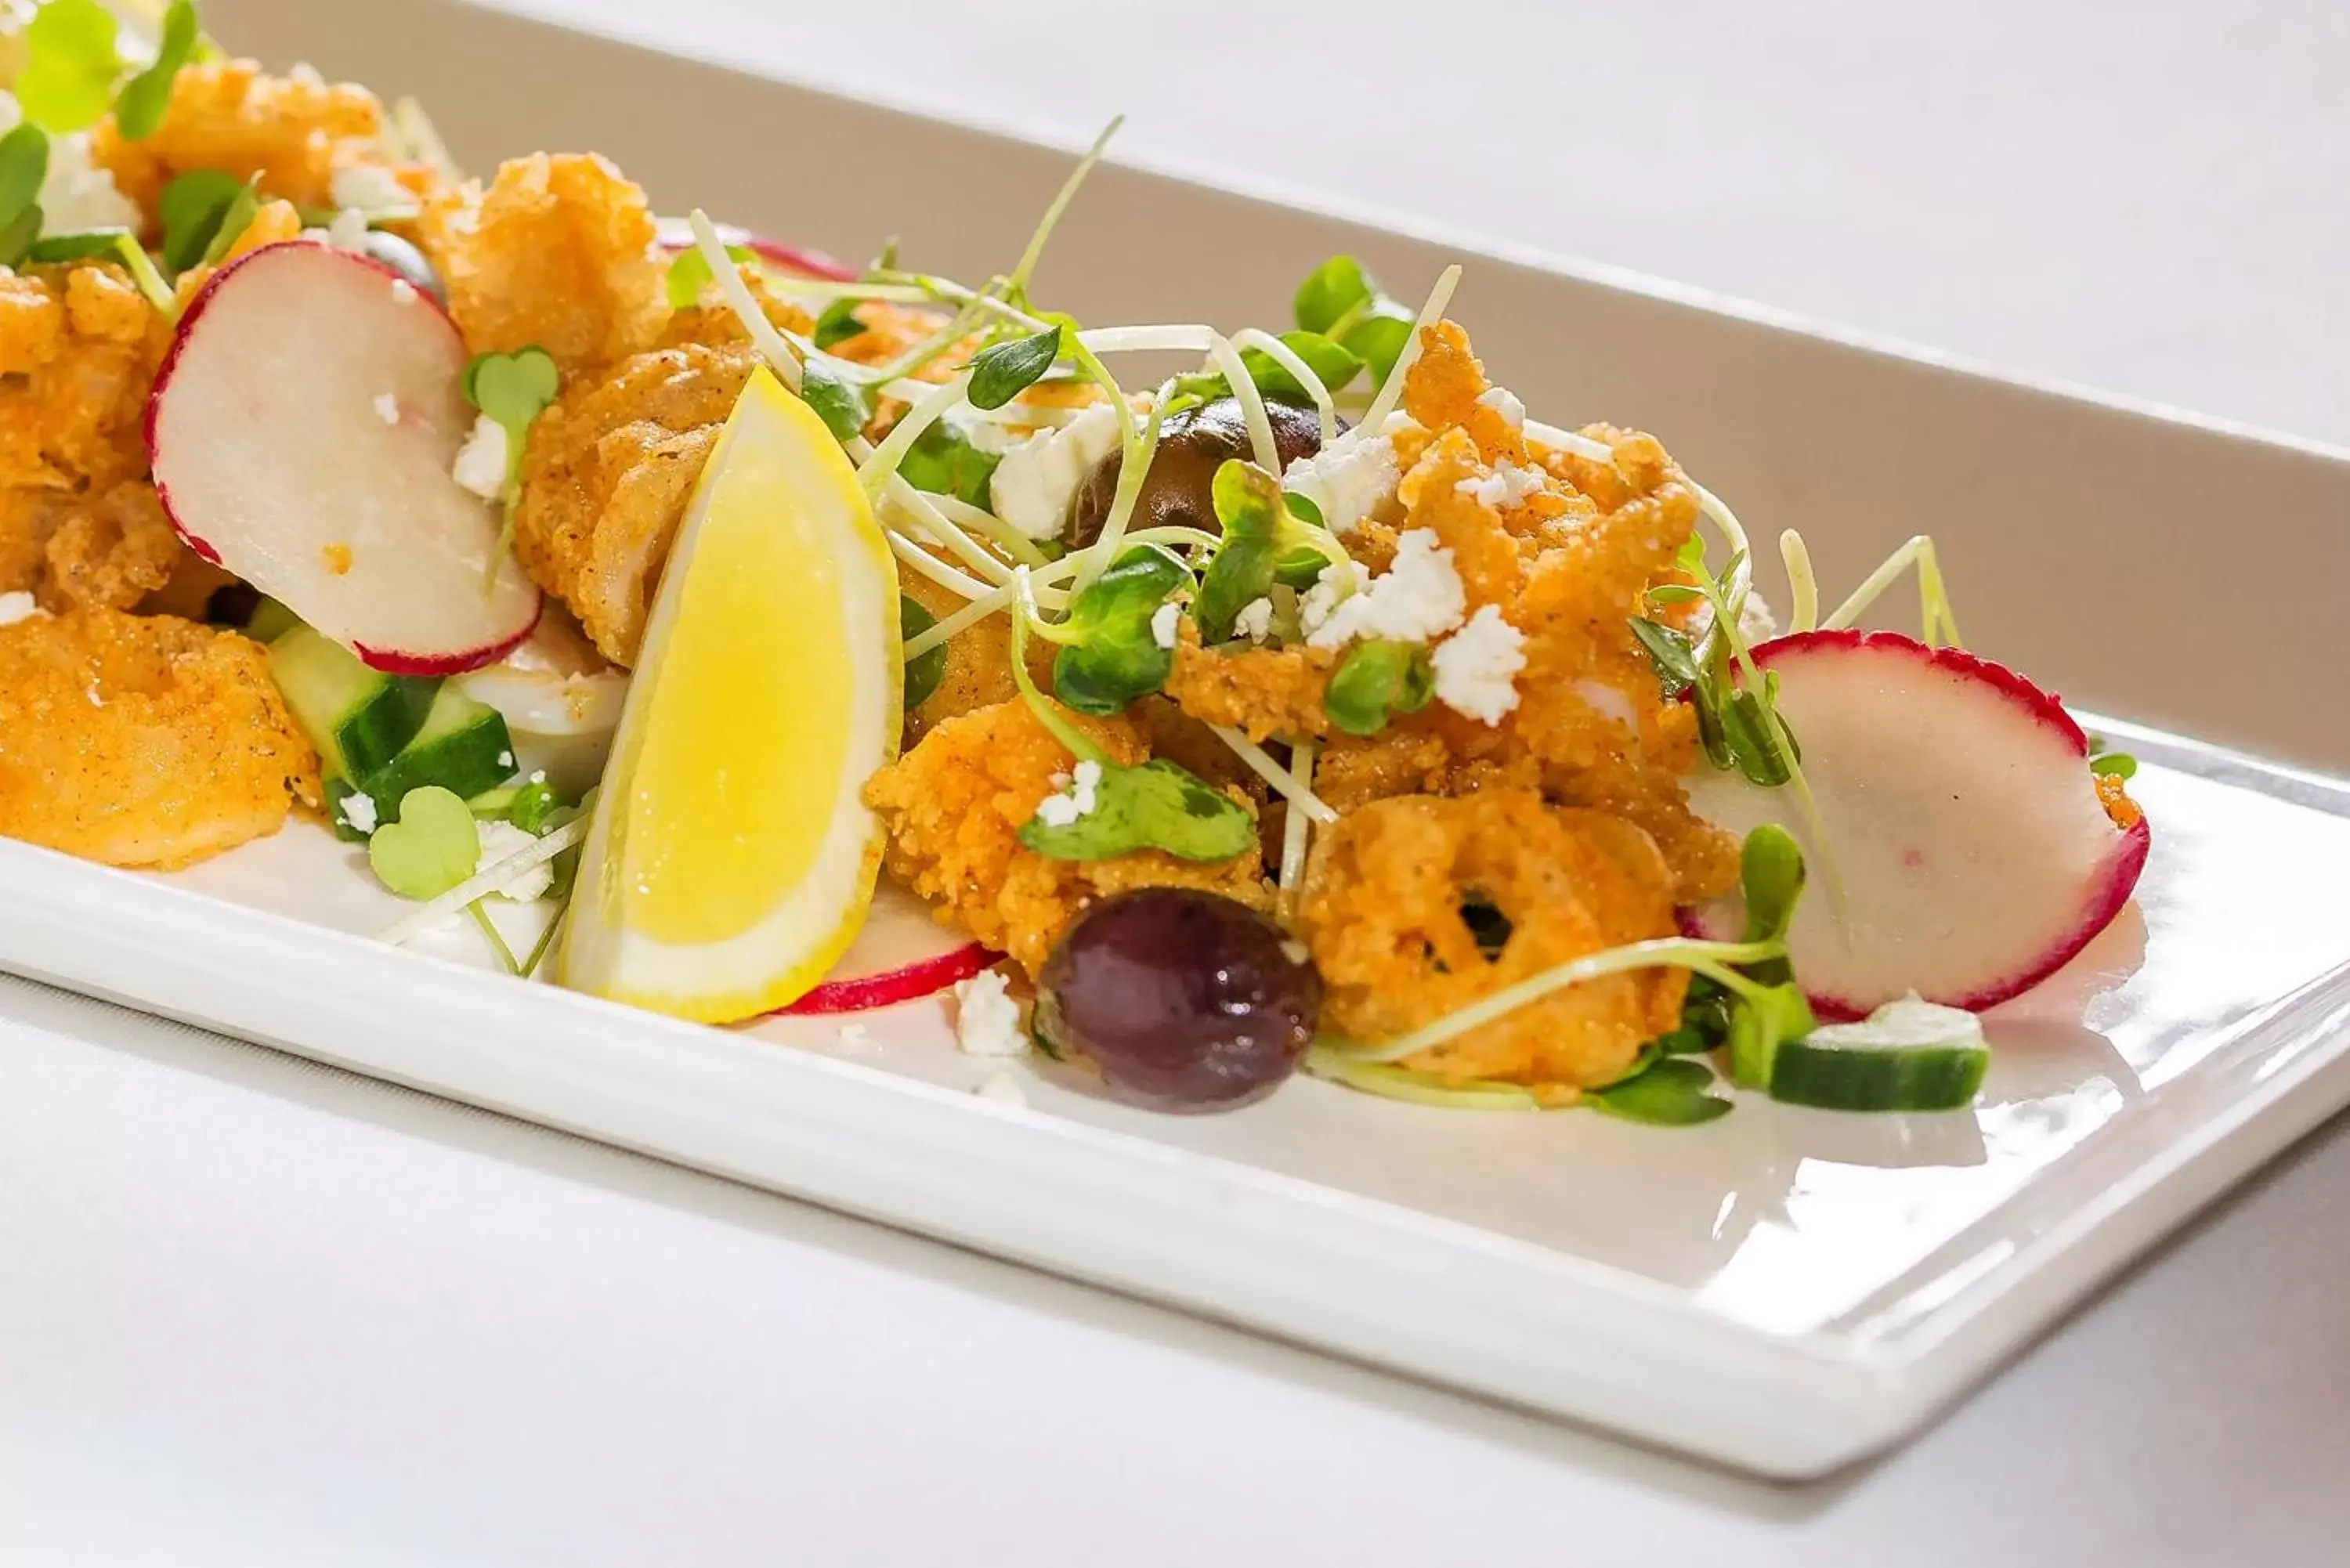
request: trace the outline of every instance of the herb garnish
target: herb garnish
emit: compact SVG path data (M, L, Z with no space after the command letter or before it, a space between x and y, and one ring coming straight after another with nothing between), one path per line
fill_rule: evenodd
M1382 293L1355 257L1341 254L1325 261L1300 285L1292 305L1296 326L1305 332L1317 335L1368 365L1375 383L1384 384L1409 341L1416 315L1408 307Z
M1427 705L1433 693L1434 672L1426 649L1420 644L1391 639L1369 639L1355 643L1334 671L1326 687L1322 704L1333 725L1351 735L1368 736L1386 727L1391 714L1417 712Z
M898 464L897 472L917 490L951 496L975 507L988 508L992 477L1002 460L1001 455L980 451L964 430L942 418L925 428Z
M947 659L947 646L942 642L903 662L902 708L909 713L929 700L942 680ZM909 641L935 626L935 617L920 602L901 593L900 599L900 637Z
M393 894L424 902L449 891L473 876L479 863L480 841L473 811L463 799L446 788L432 784L410 790L400 799L397 820L379 826L368 840L368 859L379 880Z
M1046 373L1061 355L1064 324L1055 322L1045 331L992 345L973 358L967 399L974 408L990 410L1001 408Z
M1295 587L1309 587L1325 566L1347 562L1346 551L1327 531L1300 515L1287 503L1277 478L1246 460L1235 458L1222 463L1211 483L1211 500L1223 534L1206 565L1192 611L1204 644L1229 640L1240 612L1278 583Z
M560 377L554 359L542 348L533 345L513 352L480 354L467 365L461 387L466 401L504 431L506 441L506 462L501 532L484 569L484 593L490 592L512 543L527 436L535 419L556 398Z
M1162 545L1146 543L1128 548L1109 567L1071 600L1064 621L1054 628L1057 639L1067 639L1056 656L1054 672L1055 691L1062 704L1092 716L1118 713L1135 699L1161 688L1173 666L1173 649L1159 645L1152 625L1160 609L1178 590L1191 586L1191 572L1182 560Z
M671 262L665 275L666 300L672 310L683 311L695 306L702 291L715 280L710 262L697 246L680 252ZM745 245L728 245L723 248L727 257L739 264L754 264L758 260L755 253Z
M157 202L163 237L161 253L165 265L175 275L188 270L202 262L219 231L231 206L246 188L246 182L221 170L196 170L177 176L165 186Z
M118 47L118 22L101 0L48 0L35 12L24 33L25 60L12 86L27 123L57 134L82 130L96 123L110 107L124 63Z
M2134 777L2138 768L2137 759L2132 754L2110 750L2106 737L2092 734L2088 739L2089 769L2093 775L2111 775L2125 780Z
M165 12L156 59L123 86L114 106L118 129L125 139L135 141L148 138L160 129L169 108L175 77L193 56L200 43L196 9L191 0L172 0Z

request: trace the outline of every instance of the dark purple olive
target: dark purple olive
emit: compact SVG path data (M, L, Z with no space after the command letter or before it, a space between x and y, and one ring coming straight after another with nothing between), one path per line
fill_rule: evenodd
M444 306L448 303L445 286L433 266L418 247L403 238L385 231L373 229L366 230L359 246L361 252Z
M1229 458L1252 456L1252 444L1239 400L1228 395L1170 417L1162 425L1158 447L1138 499L1131 526L1138 528L1173 524L1220 532L1210 494L1214 472ZM1095 467L1075 496L1063 537L1070 548L1081 548L1096 540L1107 521L1122 468L1123 453L1114 451ZM1270 400L1264 404L1282 467L1320 449L1320 422L1315 410Z
M1064 1058L1091 1060L1115 1097L1153 1109L1184 1113L1234 1108L1267 1096L1294 1071L1315 1034L1324 986L1303 945L1272 920L1222 896L1185 888L1154 888L1112 896L1087 909L1064 935L1039 973L1034 1024L1045 1045Z

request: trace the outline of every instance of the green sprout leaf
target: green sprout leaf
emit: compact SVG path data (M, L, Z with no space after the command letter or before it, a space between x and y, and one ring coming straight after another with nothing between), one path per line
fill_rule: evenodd
M2137 759L2129 753L2116 753L2098 756L2091 761L2090 769L2093 774L2116 776L2126 780L2135 776L2138 768Z
M1607 1087L1588 1092L1583 1101L1603 1115L1647 1126L1684 1127L1701 1125L1731 1113L1731 1102L1709 1093L1715 1076L1704 1064L1683 1057L1659 1056L1627 1078Z
M22 209L12 217L0 222L0 265L13 268L23 265L43 223L43 211L36 203Z
M1768 987L1733 1006L1726 1042L1732 1080L1743 1088L1768 1089L1781 1044L1807 1034L1816 1024L1809 1005L1801 990L1791 981Z
M163 236L161 254L164 265L176 275L202 262L232 204L245 188L245 182L219 170L199 170L178 175L165 186L157 203Z
M477 869L480 842L473 814L463 800L450 790L433 784L411 790L401 799L397 821L379 826L369 840L368 853L370 866L386 888L401 897L421 901L434 898L464 882Z
M1209 863L1228 860L1257 846L1255 822L1239 804L1170 760L1156 759L1135 767L1102 763L1092 811L1065 826L1052 826L1036 817L1023 825L1016 836L1024 847L1051 858L1083 861L1108 858L1146 849L1157 849L1190 862Z
M1002 456L979 451L967 433L948 420L939 420L923 430L899 465L898 473L917 490L954 497L974 506L988 507L990 498L990 483Z
M867 328L855 314L858 301L845 297L834 301L815 319L811 338L818 349L828 350L839 344L862 334Z
M26 121L57 134L82 130L95 124L113 103L116 82L125 64L118 49L118 21L101 0L49 0L36 11L25 33L25 61L13 87Z
M118 129L128 140L143 140L160 129L169 108L174 78L193 56L200 39L196 10L191 0L172 0L165 13L159 50L155 60L124 85L114 105Z
M1746 912L1745 942L1784 944L1807 877L1802 851L1791 835L1774 824L1765 824L1749 832L1741 849L1741 887Z
M1342 319L1368 306L1377 298L1375 286L1358 262L1351 255L1340 254L1326 260L1299 286L1293 301L1293 315L1300 329L1318 335L1326 334Z
M136 239L127 228L113 227L60 235L45 235L30 246L26 259L34 264L61 264L103 257L119 259L120 244L124 239Z
M991 346L974 358L966 397L973 407L983 410L999 409L1045 374L1060 357L1064 327L1057 323L1042 332Z
M801 396L837 441L847 442L859 435L873 414L869 389L836 368L837 363L820 355L810 355L804 360Z
M229 250L251 224L262 203L260 176L256 173L234 192L222 211L199 259L199 265L216 265L224 259Z
M1206 644L1229 640L1241 610L1281 582L1294 587L1310 587L1324 568L1343 558L1343 551L1327 533L1293 510L1274 476L1245 460L1234 458L1222 462L1211 482L1211 501L1223 533L1206 566L1191 611Z
M665 277L666 300L672 310L686 310L695 306L703 290L716 280L707 259L698 246L681 251L671 262ZM725 247L725 254L735 263L756 263L756 254L747 246L731 245Z
M1369 368L1374 384L1385 384L1409 342L1416 322L1416 312L1395 302L1383 299L1346 330L1338 341L1349 351L1362 358Z
M11 222L36 204L48 168L49 142L47 135L38 125L24 122L0 137L0 223Z
M553 815L565 805L556 789L544 779L536 779L489 790L468 800L468 807L478 820L503 820L535 836L542 835Z
M528 433L536 418L558 395L559 371L552 357L543 348L532 345L510 353L488 353L477 356L466 366L461 388L466 401L503 430L506 439L507 467L504 490L504 516L499 537L488 558L483 585L485 595L491 590L511 545Z
M910 712L929 700L942 680L948 658L946 644L941 643L903 662L903 708ZM900 636L909 640L931 628L937 623L928 608L909 596L900 596Z
M1365 737L1383 730L1392 714L1416 712L1426 706L1433 692L1433 671L1426 649L1419 644L1388 639L1373 639L1356 643L1332 674L1322 702L1333 724L1347 733Z
M1126 550L1070 603L1062 629L1072 638L1057 653L1054 669L1055 693L1063 704L1077 711L1098 716L1119 712L1132 701L1162 686L1173 664L1173 649L1160 647L1153 632L1153 618L1176 591L1191 584L1191 573L1182 560L1162 545L1143 544Z

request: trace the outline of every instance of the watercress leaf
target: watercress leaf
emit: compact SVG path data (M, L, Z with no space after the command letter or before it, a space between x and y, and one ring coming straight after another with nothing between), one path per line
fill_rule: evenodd
M1340 345L1367 363L1374 383L1384 384L1409 342L1416 321L1415 312L1382 298L1338 336Z
M1629 1078L1606 1088L1588 1092L1584 1098L1594 1109L1616 1118L1648 1126L1684 1127L1701 1125L1727 1115L1733 1108L1731 1102L1707 1092L1714 1083L1713 1074L1700 1064L1684 1057L1665 1056Z
M199 265L216 265L224 259L229 250L251 224L261 205L260 175L255 174L234 192L224 208L198 261Z
M219 170L196 170L176 176L161 192L157 206L163 235L161 254L165 264L175 275L199 264L220 227L226 212L246 183L234 175Z
M1305 362L1328 392L1335 394L1354 380L1366 362L1353 351L1315 331L1295 331L1281 334L1281 341ZM1308 389L1283 366L1261 350L1248 349L1241 356L1253 381L1265 396L1302 401L1310 400Z
M1063 627L1081 640L1061 647L1053 668L1055 695L1065 706L1097 717L1120 712L1132 700L1161 688L1173 664L1173 649L1158 645L1152 620L1172 593L1191 583L1191 573L1182 561L1162 546L1146 543L1128 549L1071 602Z
M903 662L903 707L908 712L919 707L934 694L943 677L947 658L947 645L942 642ZM936 625L935 618L924 606L909 596L900 596L900 635L909 641Z
M122 240L134 237L128 228L113 227L60 235L45 235L29 246L26 259L33 264L57 264L103 257L119 258Z
M928 425L900 462L898 473L917 490L952 496L983 509L989 504L991 480L1002 456L983 452L972 443L966 431L945 419Z
M47 173L50 146L47 133L37 125L24 122L0 137L0 218L13 218L36 203Z
M1238 803L1169 760L1156 759L1133 768L1107 763L1096 788L1096 808L1069 825L1055 826L1033 818L1017 831L1020 844L1047 857L1074 860L1102 859L1153 847L1189 862L1208 863L1225 861L1253 848L1257 842L1255 820Z
M2134 777L2139 765L2134 755L2123 753L2104 753L2095 757L2089 764L2093 774L2116 776L2125 780Z
M0 265L16 267L23 265L42 224L44 213L36 203L19 210L14 216L0 223Z
M695 306L702 291L716 280L706 256L697 245L680 252L671 262L665 276L666 297L671 310L686 310ZM724 246L726 256L738 264L757 262L756 253L743 245Z
M1807 879L1803 853L1791 835L1776 825L1766 824L1748 832L1741 850L1741 886L1746 914L1745 942L1783 942Z
M1700 681L1693 644L1684 633L1637 617L1629 621L1630 628L1650 659L1664 696L1669 700L1678 699Z
M848 298L840 298L827 306L815 319L811 338L819 349L828 350L838 344L863 333L867 327L854 314L858 302Z
M1045 374L1060 356L1064 327L1058 321L1045 331L993 345L975 356L966 396L973 407L984 410L999 409Z
M1324 707L1333 724L1347 733L1364 737L1380 732L1396 711L1409 712L1425 706L1432 689L1433 675L1425 649L1419 644L1391 639L1371 639L1356 643L1334 670L1325 690Z
M1324 261L1301 283L1293 299L1293 315L1299 329L1316 334L1327 333L1346 314L1375 299L1375 286L1361 265L1352 255L1339 254Z
M872 416L869 389L839 371L823 357L811 355L803 363L801 396L810 409L816 413L837 440L846 442L857 437Z
M434 898L463 883L477 868L480 843L473 815L461 797L436 784L411 790L400 799L398 820L380 826L369 839L369 866L385 887L400 897L419 900Z
M170 105L174 78L192 56L200 38L195 5L189 0L172 0L165 13L157 56L151 64L123 86L114 104L117 127L127 140L143 140L160 129Z
M24 34L25 60L13 86L26 121L57 134L84 130L98 122L113 102L115 83L125 65L118 49L118 23L101 0L48 0L35 12Z

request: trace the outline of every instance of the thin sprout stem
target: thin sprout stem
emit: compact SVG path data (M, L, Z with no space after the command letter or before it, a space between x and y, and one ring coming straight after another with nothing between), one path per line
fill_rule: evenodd
M120 260L141 294L155 309L168 317L176 314L176 298L170 286L164 281L143 248L133 235L124 234L115 243Z
M970 377L966 371L934 388L902 414L882 441L876 445L858 469L858 480L869 497L877 497L889 480L896 476L899 466L918 439L963 399Z
M1332 1046L1316 1045L1308 1050L1304 1065L1310 1074L1362 1092L1399 1101L1446 1109L1484 1111L1537 1111L1546 1108L1538 1097L1523 1086L1493 1080L1473 1080L1457 1084L1405 1069L1360 1061Z
M1014 271L1006 281L1006 292L1014 297L1022 296L1052 233L1085 180L1102 157L1107 144L1123 124L1123 115L1114 117L1104 128L1064 182L1040 221Z
M1163 352L1210 352L1217 335L1212 327L1197 323L1138 326L1085 329L1075 336L1083 346L1097 355L1117 353Z
M861 279L842 280L822 279L769 271L767 275L779 293L800 298L831 301L841 299L906 304L938 303L936 291L916 285L888 284Z
M740 275L735 264L728 254L711 218L699 207L690 214L689 222L696 239L696 246L710 267L723 298L770 366L793 393L800 394L804 377L799 357L769 319Z
M411 159L430 166L442 179L453 182L463 178L463 173L421 104L415 97L403 97L393 105L393 122Z
M1412 330L1401 352L1360 422L1367 428L1376 430L1401 400L1406 375L1421 352L1422 333L1440 318L1461 276L1461 267L1454 263L1441 273L1415 321Z
M570 905L567 899L550 919L522 964L520 971L523 978L532 978L553 948L569 911Z
M989 585L972 578L932 555L899 530L892 528L884 530L890 548L902 563L911 566L920 574L966 599L979 599L994 591Z
M1016 597L1013 611L1010 642L1010 660L1015 683L1037 721L1077 760L1106 765L1111 761L1106 753L1061 714L1058 706L1038 690L1026 665L1028 633L1041 619L1036 614L1027 568L1021 567L1014 579Z
M931 504L951 521L995 542L1014 556L1018 563L1039 568L1051 564L1037 543L993 514L953 496L927 493Z
M509 945L492 919L480 899L467 906L468 912L485 938L504 972L510 975L519 975L522 971Z
M1220 536L1202 530L1177 524L1166 524L1142 529L1130 530L1124 535L1126 543L1154 543L1211 549L1220 543Z
M1790 585L1790 632L1795 634L1808 633L1817 628L1819 608L1817 582L1806 545L1798 531L1791 528L1783 532L1779 543L1783 561Z
M1321 442L1326 446L1336 437L1336 414L1331 391L1307 362L1276 337L1259 328L1248 328L1233 335L1232 341L1236 348L1257 350L1272 359L1303 387L1317 410Z
M1561 452L1592 462L1613 465L1614 451L1605 443L1574 431L1528 419L1522 429L1527 438Z
M490 893L510 884L518 877L586 839L591 819L584 815L552 831L531 845L483 868L459 886L412 910L379 933L379 940L396 947Z
M1328 826L1337 821L1337 814L1286 769L1236 728L1211 724L1210 728L1232 748L1266 784L1284 797L1294 810L1301 811L1318 826Z
M910 659L942 644L988 616L1006 610L1015 603L1018 592L1016 584L1009 584L971 601L966 607L937 621L933 626L905 642L903 657ZM1074 574L1078 565L1077 557L1070 556L1032 575L1032 584L1055 582Z
M1919 577L1922 638L1929 646L1943 643L1962 649L1963 645L1949 601L1934 543L1929 535L1914 536L1894 552L1822 624L1826 630L1850 628L1903 572L1914 564Z
M1293 808L1285 812L1278 879L1282 912L1285 919L1294 919L1299 880L1307 854L1312 826L1304 810ZM1291 772L1304 789L1311 790L1318 749L1317 743L1308 739L1293 742Z
M1113 563L1114 554L1122 546L1150 467L1155 460L1161 434L1163 401L1156 400L1135 441L1125 452L1108 514L1095 543L1079 554L1079 567L1075 591L1081 592Z
M1217 333L1212 336L1209 353L1228 383L1243 413L1256 463L1278 481L1283 470L1276 443L1262 393L1248 372L1244 362L1231 340Z

